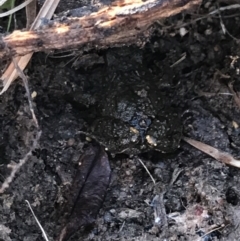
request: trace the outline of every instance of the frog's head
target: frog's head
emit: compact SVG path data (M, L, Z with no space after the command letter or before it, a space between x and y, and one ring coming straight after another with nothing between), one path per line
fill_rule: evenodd
M166 118L157 118L152 121L152 122L145 134L145 142L149 149L151 149L162 152L163 153L167 153L172 152L178 148L180 140L181 140L181 135L182 129L180 124L175 122L171 122Z

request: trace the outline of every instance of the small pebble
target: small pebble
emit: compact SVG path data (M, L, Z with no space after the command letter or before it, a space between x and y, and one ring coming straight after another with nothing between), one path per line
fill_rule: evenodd
M180 27L179 33L181 37L183 37L189 32L185 29L187 28L182 27L181 29Z
M69 146L73 146L75 142L75 139L74 138L70 138L67 142L68 147Z
M108 223L111 222L112 222L112 216L110 212L106 212L104 216L104 221Z
M37 96L37 92L35 91L33 91L31 95L32 99L33 99Z

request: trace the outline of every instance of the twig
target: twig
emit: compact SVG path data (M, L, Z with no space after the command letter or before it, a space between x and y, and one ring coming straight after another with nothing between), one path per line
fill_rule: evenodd
M240 100L239 93L235 91L234 91L233 87L233 83L231 81L229 84L228 82L228 87L233 96L235 102L238 107L239 109L240 107Z
M119 234L123 229L123 228L125 225L125 219L119 230Z
M219 161L228 165L232 165L232 166L240 168L240 161L235 159L235 158L228 153L220 151L217 149L213 147L198 141L191 139L187 137L183 137L183 140L189 144L193 146L203 152L209 155L215 159Z
M218 230L225 228L225 224L224 226L217 227L213 229L206 233L197 240L198 241L204 240L205 237L210 234Z
M222 12L223 11L235 9L240 8L240 4L232 4L234 5L224 6L226 7L221 7L209 13L208 15L213 15L219 13L219 11Z
M41 224L37 218L33 210L32 209L30 204L28 200L24 200L26 201L31 212L38 225L42 232L43 236L46 241L50 241L49 240L46 233Z
M32 116L33 119L37 128L38 130L39 128L39 126L38 121L35 114L33 106L32 96L31 96L28 84L28 81L26 76L20 68L17 63L15 59L13 58L12 60L17 71L19 76L20 76L24 84L24 85L27 95L29 106Z
M153 177L146 166L139 157L138 159L137 157L138 160L142 165L145 169L148 174L152 180L155 186L156 182L155 179Z
M186 52L182 54L182 57L170 66L172 68L177 65L185 59L186 59Z
M166 191L166 192L170 190L171 189L173 185L176 181L181 173L182 173L183 169L179 168L175 168L177 169L174 169L171 180Z
M192 8L200 4L202 0L150 0L146 1L136 0L125 0L121 1L115 0L110 6L106 6L96 11L95 9L82 16L74 18L67 18L60 21L52 21L35 31L15 31L10 35L3 38L0 51L0 58L4 57L9 59L9 54L13 56L17 56L40 51L81 47L86 45L90 48L103 48L134 44L142 46L150 36L153 30L151 27L155 21L161 18L166 18ZM6 52L5 46L8 46L11 50L10 54ZM84 13L84 9L78 11Z
M223 33L226 34L226 33L233 39L237 42L240 40L236 38L229 32L224 23L221 15L219 4L217 4L219 13L220 23ZM240 8L240 5L239 6Z
M234 9L240 8L240 4L234 4L232 5L227 6L223 7L220 7L220 8L209 13L201 17L194 19L187 23L182 24L175 26L175 30L176 29L187 26L196 22L200 20L202 20L209 17L209 16L217 14L220 12L221 12Z

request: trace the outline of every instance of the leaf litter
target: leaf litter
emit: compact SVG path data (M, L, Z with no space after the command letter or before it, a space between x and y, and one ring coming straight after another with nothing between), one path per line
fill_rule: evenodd
M86 148L84 153L79 162L79 166L70 191L69 199L67 205L72 207L70 215L66 224L60 233L59 238L58 236L57 241L67 241L75 232L79 231L81 227L86 226L93 224L95 219L102 204L109 184L111 171L107 155L103 148L96 144L94 145L90 145Z
M181 45L175 40L179 37L156 36L150 44L150 48L146 50L144 59L161 81L167 76L168 84L172 81L178 84L176 93L173 86L167 90L170 94L174 92L173 101L177 105L189 108L190 119L184 133L219 149L215 153L219 156L219 150L232 151L236 157L238 153L239 127L233 128L228 124L234 121L238 123L239 112L234 106L231 95L200 96L193 93L191 86L196 87L206 93L213 93L218 81L214 82L215 86L208 85L215 70L225 68L228 75L229 67L227 63L226 53L238 54L238 47L226 36L221 34L221 28L217 17L210 20L205 18L196 23L197 28L192 30L189 26L187 35L181 39ZM82 128L82 123L76 110L79 106L72 108L69 103L64 102L64 95L70 93L74 89L79 88L87 73L87 87L100 80L102 76L108 75L107 71L108 67L103 63L83 74L78 69L76 76L71 75L72 71L67 68L57 67L55 62L51 67L51 61L47 62L52 69L37 67L41 61L41 55L33 61L33 69L38 77L30 74L32 88L38 91L36 101L43 128L43 135L41 141L41 149L36 151L37 161L29 163L16 179L9 191L19 195L8 194L14 201L12 208L9 208L7 194L1 197L2 223L6 229L11 228L11 232L5 232L14 240L35 240L41 238L41 234L36 238L36 231L29 221L25 221L26 215L21 205L22 200L20 196L30 195L29 200L33 203L41 203L34 210L38 213L42 213L45 227L51 238L57 233L55 227L57 221L50 216L55 210L53 206L56 186L61 185L53 181L57 165L70 166L69 162L72 153L76 151L76 145L69 146L65 145L70 137L76 139L76 144L82 141L75 135L76 131ZM173 222L168 225L170 240L227 240L237 240L240 236L236 228L239 223L239 171L219 162L211 161L205 155L183 144L180 148L177 156L168 157L157 156L157 158L149 157L144 163L156 182L165 181L177 166L181 166L183 171L171 189L166 192L162 200L165 213ZM129 158L124 158L120 160L116 158L112 163L114 175L106 199L106 203L96 220L98 232L93 238L87 237L83 234L75 239L90 240L128 240L132 238L139 240L157 240L161 239L161 233L151 234L148 228L155 221L152 208L143 204L143 200L147 198L151 199L162 193L154 188L151 180L145 171L141 172L142 166ZM6 122L4 118L12 117L7 106L21 110L26 104L20 93L21 87L15 83L9 90L8 95L2 97L2 112L3 132L15 130L12 123ZM77 217L73 215L73 211L81 216L81 212L74 205L78 201L78 184L72 193L74 198L69 198L67 204L70 208L68 221L60 223L65 224L62 230ZM12 159L16 160L14 153L9 147L15 146L15 153L19 148L15 131L12 139L8 136L3 143L6 149L3 153ZM169 75L165 70L169 63L175 63L185 51L187 53L186 58L171 70L175 75ZM120 220L122 208L127 208L142 214L136 217L126 216ZM223 15L224 24L229 28L238 24L237 20L232 18L225 19ZM235 78L234 89L238 88L238 74L230 73L231 77ZM208 1L200 11L211 6L210 12L216 8ZM132 54L136 53L143 54L140 50L131 49ZM120 64L112 71L118 74ZM105 59L109 56L107 51L103 53ZM73 225L75 232L80 228ZM16 98L20 104L16 108ZM80 184L85 181L73 181ZM118 49L117 54L121 53L122 49ZM130 76L126 70L126 78ZM4 103L9 98L8 105ZM0 175L4 175L3 168ZM184 104L179 102L180 97ZM104 65L103 71L99 70ZM49 212L41 212L47 209ZM236 146L234 150L230 148Z

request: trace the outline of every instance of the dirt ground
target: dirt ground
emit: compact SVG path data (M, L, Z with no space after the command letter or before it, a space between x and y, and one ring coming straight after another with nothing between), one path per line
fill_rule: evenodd
M184 135L211 145L236 157L240 157L240 106L237 102L237 93L240 87L239 69L240 65L239 59L240 17L238 8L210 16L206 14L218 8L216 1L205 1L194 14L180 14L155 24L155 32L147 44L142 48L134 46L87 52L81 57L75 56L66 57L41 53L35 54L26 72L29 78L29 85L34 98L34 107L42 132L38 145L26 163L17 174L10 186L0 197L0 241L23 241L44 240L40 231L25 201L29 201L50 240L55 240L64 224L63 207L66 203L65 194L70 187L77 167L79 158L83 153L83 146L87 142L86 137L81 131L86 131L89 125L87 116L95 119L96 110L91 108L97 102L106 100L101 87L120 77L128 82L140 79L148 86L153 81L157 84L159 92L164 92L170 106L174 108L180 116ZM110 184L105 200L94 225L90 230L80 231L69 240L185 240L189 241L240 240L239 224L240 220L240 170L217 161L182 141L176 151L168 154L153 151L130 157L126 154L116 155L108 153L112 171ZM29 150L37 131L34 127L24 86L20 80L14 83L7 92L0 96L0 121L2 128L0 135L0 182L4 181L10 172L6 165L20 161ZM158 198L162 201L163 211L168 221L162 229L157 228L154 215ZM155 181L155 185L138 158L145 164ZM226 7L225 3L220 3L219 7ZM232 83L234 92L229 87Z

